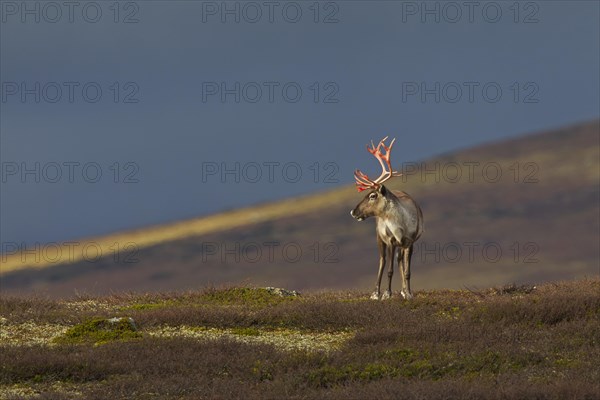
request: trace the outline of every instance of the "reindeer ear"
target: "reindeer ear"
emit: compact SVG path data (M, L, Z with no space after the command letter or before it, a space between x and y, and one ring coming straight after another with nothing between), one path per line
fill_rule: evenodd
M380 185L379 189L378 187L378 192L383 196L385 196L387 193L387 189L384 185Z

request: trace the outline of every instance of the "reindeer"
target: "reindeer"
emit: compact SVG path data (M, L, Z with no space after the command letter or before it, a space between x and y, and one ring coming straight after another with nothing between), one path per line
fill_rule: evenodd
M364 198L349 214L359 222L374 215L376 222L377 241L379 252L379 268L375 293L371 294L371 299L378 300L389 299L392 295L391 282L392 282L394 258L396 256L398 265L402 278L402 289L401 294L406 300L413 297L410 287L410 264L414 244L419 238L423 230L423 216L420 207L408 194L402 191L391 191L382 184L393 177L403 175L392 169L390 159L391 152L395 139L391 141L389 148L385 143L387 136L376 147L371 141L371 149L367 144L367 149L379 162L382 168L382 174L372 181L368 176L357 169L354 174L358 191L371 190ZM387 258L389 258L388 281L388 289L381 295L381 280Z

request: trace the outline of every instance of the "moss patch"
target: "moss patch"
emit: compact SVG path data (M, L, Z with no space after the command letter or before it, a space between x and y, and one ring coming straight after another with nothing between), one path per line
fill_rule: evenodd
M140 302L136 303L120 308L120 310L125 311L136 310L134 311L146 310L161 309L159 308L173 307L178 306L176 302L172 300L166 300L159 302Z
M261 331L259 329L248 327L244 328L233 328L231 331L233 334L247 336L259 336L261 335Z
M68 329L63 335L56 338L54 342L62 344L92 343L97 344L101 344L112 341L119 340L129 340L141 338L142 334L137 331L132 321L127 318L121 318L115 321L103 318L95 318L76 325Z
M175 338L179 337L203 340L220 340L224 339L251 344L270 344L283 351L329 352L337 350L345 343L354 336L353 332L342 331L338 332L315 332L284 329L268 330L249 327L243 328L222 329L205 327L181 326L175 327L164 326L145 331L148 336L164 338Z
M461 357L455 353L449 353L432 355L427 352L421 352L411 349L391 349L380 353L381 361L362 364L336 365L324 365L307 374L306 381L314 387L329 387L350 382L367 382L386 378L397 377L438 380L450 376L463 376L467 378L494 376L502 372L517 371L541 361L536 354L524 354L514 358L491 351L476 353Z
M201 295L202 299L210 303L229 305L236 305L255 306L262 307L276 305L285 302L294 301L298 297L290 296L283 296L264 288L247 288L238 287L220 290L210 289Z
M348 365L339 367L327 365L309 372L306 380L310 385L318 387L329 387L349 381L369 381L378 380L387 377L393 377L399 375L399 370L389 365L381 363L370 363L363 366L355 365Z

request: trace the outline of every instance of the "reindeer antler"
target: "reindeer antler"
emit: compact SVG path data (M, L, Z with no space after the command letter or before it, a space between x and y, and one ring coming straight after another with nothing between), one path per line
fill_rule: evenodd
M354 175L358 191L361 192L368 189L372 189L380 187L384 182L395 176L401 176L401 173L392 170L390 158L392 149L395 139L392 140L389 146L385 146L385 142L388 138L387 136L381 140L376 147L371 140L371 149L367 144L367 149L379 162L382 168L382 172L379 177L374 180L372 180L365 174L359 170L355 170ZM384 152L380 151L383 147Z

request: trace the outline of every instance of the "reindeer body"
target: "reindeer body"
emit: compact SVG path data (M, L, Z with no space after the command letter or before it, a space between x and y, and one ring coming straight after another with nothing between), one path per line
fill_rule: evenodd
M380 258L376 289L370 298L379 300L392 297L391 287L394 259L395 257L402 277L402 295L406 300L413 297L410 287L410 265L414 244L419 238L423 230L423 214L417 203L406 192L389 190L382 184L392 177L401 175L391 169L390 154L394 139L388 148L385 144L386 137L376 146L366 149L375 156L380 163L383 171L379 178L372 181L368 176L358 170L354 171L357 185L359 191L372 189L365 197L351 212L352 217L359 221L363 220L369 217L375 217L376 223L377 240ZM381 280L387 259L389 259L388 280L388 287L385 293L381 295Z
M402 247L406 247L406 243L413 243L419 239L423 229L423 218L421 209L415 201L406 192L400 191L390 191L382 185L382 187L387 192L386 199L387 204L385 211L379 215L375 213L376 221L377 233L381 240L388 245L396 245ZM402 237L397 237L399 232Z
M415 201L405 192L388 190L385 186L381 185L381 187L372 191L351 212L351 216L360 221L372 216L376 218L376 229L379 254L379 268L375 293L371 295L371 299L385 299L391 297L392 293L391 285L393 273L393 267L395 258L402 277L402 296L406 299L412 298L412 292L410 288L410 264L414 244L419 238L423 230L423 217L421 209ZM386 264L389 259L388 278L388 289L381 295L381 281Z

